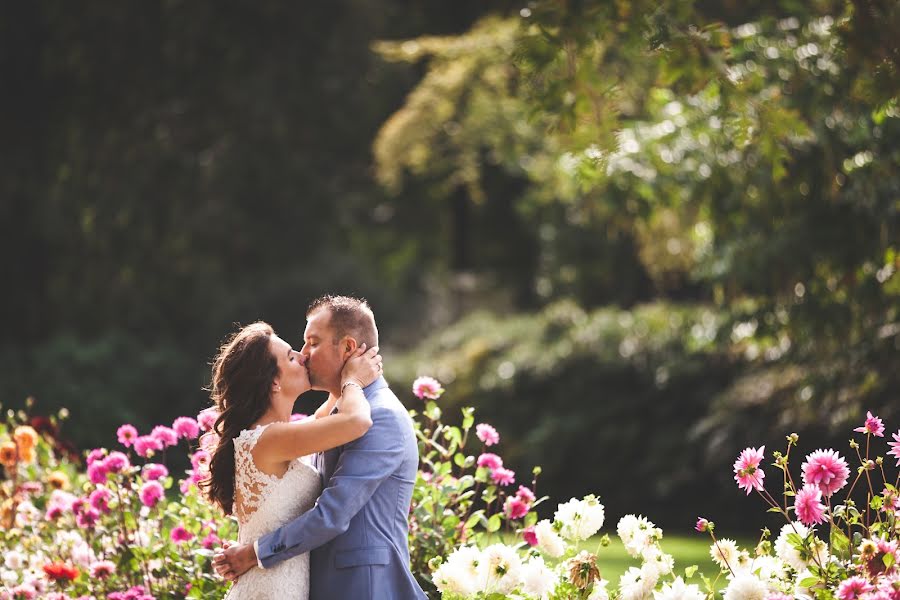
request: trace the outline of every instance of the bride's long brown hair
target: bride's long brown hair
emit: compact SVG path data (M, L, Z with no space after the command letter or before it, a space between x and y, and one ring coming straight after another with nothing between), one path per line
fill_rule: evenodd
M277 360L270 350L270 339L274 333L272 327L264 322L256 322L242 328L225 340L212 364L212 377L209 389L211 398L219 415L213 427L219 441L212 454L209 466L209 476L199 484L211 501L219 505L228 516L233 513L235 480L234 438L261 418L270 405L273 382L279 374Z

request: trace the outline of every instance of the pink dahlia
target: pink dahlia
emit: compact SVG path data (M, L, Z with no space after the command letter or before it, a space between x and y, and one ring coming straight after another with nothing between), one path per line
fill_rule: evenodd
M500 468L502 468L503 464L502 459L498 455L491 453L482 453L477 460L477 467L484 467L493 470Z
M115 473L118 473L130 467L130 462L127 456L121 452L115 451L110 453L108 457L104 460L104 464L108 471Z
M162 443L156 438L150 435L137 437L134 443L134 451L140 456L146 458L151 457L155 451L160 451L163 447Z
M850 472L846 462L837 452L831 449L827 450L819 449L809 454L802 466L802 478L805 485L810 484L818 486L825 497L829 497L846 485Z
M215 408L211 407L200 412L197 416L197 421L199 426L202 431L210 431L214 425L219 416L218 412Z
M506 499L504 506L504 511L508 518L513 519L519 519L528 514L529 506L517 497L511 496Z
M753 489L762 490L764 486L763 482L765 475L763 471L759 468L760 463L763 459L765 446L763 446L758 449L752 448L747 448L743 450L734 464L735 479L738 484L739 488L746 490L748 496Z
M707 531L709 526L709 521L703 517L699 517L695 526L695 530L702 533Z
M427 398L434 400L438 399L445 391L438 380L427 376L423 376L418 378L413 382L412 391L418 398L423 399Z
M107 451L105 448L96 448L91 450L88 454L86 459L86 463L88 466L92 464L105 458Z
M535 496L534 492L530 489L524 486L519 486L519 487L516 493L516 497L526 504L530 505L535 502Z
M534 526L529 526L524 529L522 533L524 541L531 547L537 546L538 540L535 530Z
M175 431L179 438L186 439L194 439L198 437L200 432L200 428L199 425L195 419L188 417L178 417L173 421L172 429Z
M476 426L476 434L479 440L480 440L487 446L491 446L499 443L500 438L498 433L492 425L482 423Z
M109 513L109 503L112 498L110 491L104 487L99 487L90 494L88 502L93 508L102 513Z
M171 540L177 544L192 540L196 536L181 525L179 525L171 530L170 536Z
M168 470L164 465L156 463L148 463L143 467L142 475L145 481L155 481L167 476L169 474Z
M884 437L885 428L882 419L872 415L871 411L867 411L867 417L863 426L854 429L853 431L867 434L871 434L878 437Z
M96 509L92 507L88 507L76 514L76 523L79 528L90 529L96 524L100 517L100 512Z
M204 538L201 542L202 547L208 550L211 550L221 545L221 541L216 533L210 532Z
M143 484L139 493L140 499L143 504L148 507L154 507L164 495L164 490L161 484L156 481L150 481Z
M197 450L190 458L194 470L199 471L205 469L207 469L211 459L210 453L204 450Z
M126 447L131 447L138 436L138 432L134 426L130 424L124 424L117 429L117 438L119 443Z
M805 525L811 525L826 522L825 509L827 508L822 503L822 492L817 486L808 484L798 491L795 499L795 503L794 507L797 518Z
M515 480L515 473L511 470L501 467L493 470L491 473L491 477L494 482L495 483L501 486L505 486L513 484Z
M104 579L112 575L115 571L115 564L110 561L99 561L90 565L91 578Z
M900 429L896 433L892 434L893 442L887 442L891 449L888 454L898 459L896 466L900 466Z
M868 593L874 589L865 578L859 576L855 576L841 582L838 588L837 595L840 600L855 600L864 594Z
M178 441L178 435L174 429L162 425L154 427L151 433L151 436L159 441L163 447L168 447L177 445Z
M106 482L107 478L108 469L103 461L97 460L88 466L87 471L87 476L93 484L98 485Z

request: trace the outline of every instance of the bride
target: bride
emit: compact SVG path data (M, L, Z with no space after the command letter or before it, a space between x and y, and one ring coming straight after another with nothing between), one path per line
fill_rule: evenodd
M219 441L210 461L210 475L202 484L208 498L226 513L238 517L240 543L250 542L287 523L313 507L321 490L320 475L309 459L310 455L348 443L364 435L371 425L369 405L363 394L363 387L374 381L381 372L381 360L376 347L366 350L363 344L343 367L340 399L330 398L313 418L291 423L292 408L297 397L311 388L303 356L274 333L270 325L258 321L231 335L222 346L212 366L211 398L220 414L214 426ZM241 577L225 597L230 600L278 598L307 600L309 592L309 554L302 554L265 570L253 568Z

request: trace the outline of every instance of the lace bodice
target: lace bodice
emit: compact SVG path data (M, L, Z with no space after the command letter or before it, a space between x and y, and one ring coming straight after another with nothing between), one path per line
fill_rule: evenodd
M260 471L253 458L252 450L269 424L243 431L234 439L235 463L235 511L239 526L239 543L249 543L287 523L313 507L321 489L319 474L307 459L299 459L292 461L286 472L280 477ZM241 577L226 597L232 600L267 598L306 599L308 595L308 554L304 554L282 562L270 569L253 568Z

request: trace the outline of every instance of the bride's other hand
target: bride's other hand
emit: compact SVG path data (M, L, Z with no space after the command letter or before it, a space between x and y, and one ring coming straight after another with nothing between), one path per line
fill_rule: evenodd
M342 384L349 380L355 380L363 387L368 386L379 378L383 371L382 364L383 360L382 356L378 354L378 347L366 348L365 344L361 344L353 355L346 362L342 370L341 378Z

